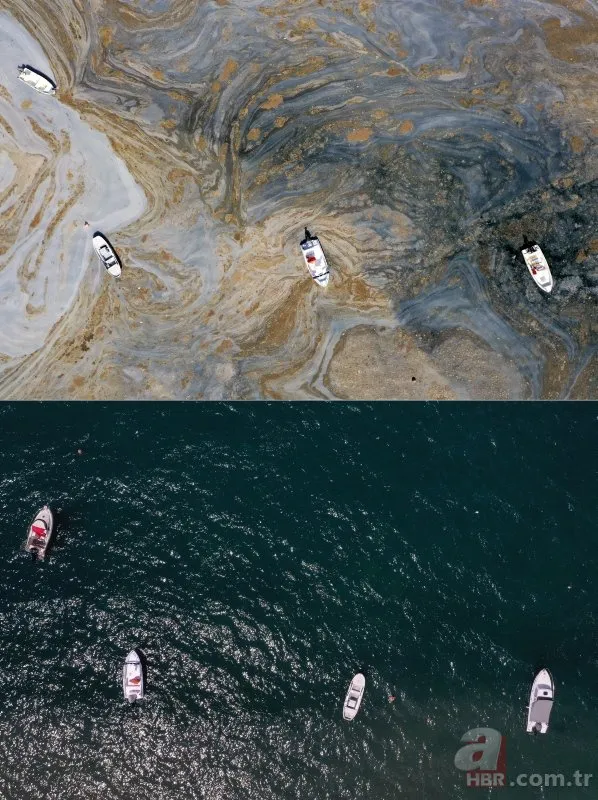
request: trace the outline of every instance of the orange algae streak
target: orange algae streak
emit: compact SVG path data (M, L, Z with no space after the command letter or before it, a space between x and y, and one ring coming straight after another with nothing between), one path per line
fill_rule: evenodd
M261 108L268 110L276 108L280 106L283 102L283 96L279 94L273 94L263 103L261 104Z
M347 141L352 142L362 142L367 141L371 137L373 133L373 129L369 127L364 127L351 131L347 136Z
M229 58L222 69L220 76L221 81L227 81L234 76L237 71L238 67L238 63L233 59Z
M102 26L99 30L99 36L101 43L104 47L108 47L112 41L114 32L112 28L107 26Z

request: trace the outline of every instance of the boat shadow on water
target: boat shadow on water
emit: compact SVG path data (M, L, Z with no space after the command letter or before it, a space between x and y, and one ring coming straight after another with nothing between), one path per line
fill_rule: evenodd
M526 249L535 246L537 246L537 241L530 239L524 233L523 238L523 243L521 248L519 249Z
M528 236L524 234L517 245L507 241L501 242L500 248L512 258L524 263L522 256L522 250L538 245L537 240L528 238ZM483 242L479 243L483 245Z

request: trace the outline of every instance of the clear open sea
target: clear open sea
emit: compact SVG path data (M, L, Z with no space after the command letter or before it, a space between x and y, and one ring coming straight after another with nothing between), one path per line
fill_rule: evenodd
M172 800L186 798L209 800L451 800L473 795L453 762L464 732L473 727L493 727L505 736L508 778L524 773L598 773L596 733L598 687L596 481L598 413L594 404L347 404L146 404L17 404L0 406L0 765L0 797L4 800ZM548 736L529 737L523 730L533 672L544 665L553 672L557 695ZM34 563L20 549L33 514L47 501L59 513L55 544L46 562ZM131 708L122 700L121 664L130 647L139 646L147 662L147 698ZM587 788L503 789L499 799L542 797L576 799L598 797L598 774ZM350 724L342 721L342 703L351 676L361 669L367 677L360 715Z

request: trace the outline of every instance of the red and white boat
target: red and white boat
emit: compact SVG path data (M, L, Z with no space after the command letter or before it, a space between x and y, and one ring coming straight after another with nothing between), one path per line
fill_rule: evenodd
M547 261L539 245L535 244L522 250L522 255L532 277L540 289L547 293L551 293L553 286L553 278Z
M123 669L123 693L125 698L129 703L133 703L137 700L143 698L144 694L143 668L140 656L136 650L133 650L127 655Z
M300 243L306 266L312 277L317 284L322 287L328 286L329 278L329 270L326 258L317 236L312 236L307 228L305 228L305 237Z
M46 504L37 514L29 528L27 539L25 545L25 550L39 559L44 559L53 532L54 522L53 515L51 510Z

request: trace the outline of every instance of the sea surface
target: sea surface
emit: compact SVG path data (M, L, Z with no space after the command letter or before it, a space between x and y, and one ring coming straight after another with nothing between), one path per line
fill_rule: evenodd
M184 798L207 800L437 800L475 797L453 763L462 736L472 727L492 727L506 737L508 779L522 773L596 773L596 724L598 679L596 486L597 414L594 405L414 405L223 405L19 404L0 407L0 764L0 797L4 800L178 800ZM549 735L533 738L523 732L533 672L544 665L555 675L556 697ZM59 514L55 545L45 563L34 562L20 549L34 512L48 501ZM129 708L122 698L121 666L133 645L143 650L147 669L147 699ZM360 669L367 675L366 691L359 715L351 724L342 721L342 703L350 678ZM598 775L587 789L504 789L500 797L594 798L598 790Z
M0 0L0 399L514 399L598 398L598 239L594 225L598 214L598 2L594 0L193 0ZM310 279L299 248L305 226L320 238L330 265L330 283L324 292ZM526 237L541 243L555 278L554 290L547 296L536 287L519 253ZM91 235L98 228L108 236L124 264L120 280L109 277L92 250ZM17 79L17 65L28 62L57 81L56 97L41 96Z

